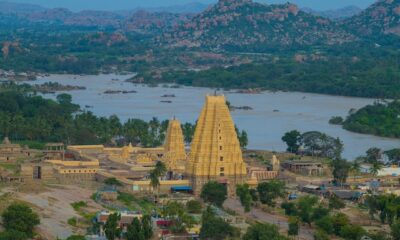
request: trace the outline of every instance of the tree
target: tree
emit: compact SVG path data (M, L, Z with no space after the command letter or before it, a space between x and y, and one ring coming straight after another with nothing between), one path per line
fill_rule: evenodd
M206 202L208 202L217 206L221 207L224 202L227 198L227 190L226 186L218 183L214 181L209 182L203 186L200 197Z
M350 169L350 164L344 159L333 159L332 162L333 171L332 172L334 179L335 182L340 185L344 184L347 180Z
M257 223L255 224L250 226L247 230L247 231L243 237L243 240L252 240L256 239L263 240L287 240L289 239L285 237L280 234L277 225Z
M315 131L310 131L312 132L307 132L302 134L302 141L304 148L305 153L312 156L316 156L325 157L333 159L337 159L341 158L341 154L343 150L343 144L339 138L335 138L327 135L323 133Z
M186 203L187 212L188 211L190 213L196 214L201 213L202 209L202 206L200 202L196 200L191 200Z
M315 230L314 236L314 240L330 240L330 239L329 235L325 232L321 230L317 230L316 232Z
M4 228L9 232L19 232L26 235L28 237L33 237L33 231L34 227L40 223L40 220L37 214L28 206L24 204L13 203L4 211L2 215L3 223Z
M332 209L341 209L345 207L346 206L344 202L338 197L334 194L332 194L329 199L329 208Z
M131 224L128 225L126 235L125 235L127 240L144 240L145 238L141 223L138 218L134 218Z
M172 221L173 223L171 226L171 231L175 233L180 233L185 232L186 228L190 228L193 224L193 218L185 212L185 208L184 205L175 201L171 201L173 202L168 202L168 203L162 210L162 215L167 219Z
M372 164L379 161L382 157L382 150L378 148L374 147L373 148L369 148L366 152L366 162Z
M296 204L292 202L288 202L286 201L281 204L281 209L282 207L285 211L285 215L290 216L296 216L298 214Z
M239 198L241 203L245 210L245 212L249 212L251 207L252 197L250 193L249 185L248 184L245 184L241 185L237 185L236 188L236 193Z
M400 149L398 148L396 149L394 149L386 151L384 153L388 158L388 159L392 164L396 164L399 165L400 163Z
M155 173L157 172L152 171L149 176L150 180L150 184L153 190L155 195L157 195L159 186L160 184L159 176Z
M321 206L319 206L314 209L313 210L312 216L312 220L315 221L320 219L324 217L329 215L330 209L328 209L320 205Z
M193 141L192 140L195 130L196 125L190 124L191 123L186 123L182 125L182 130L184 137L185 143L189 144Z
M292 131L285 133L286 134L282 137L282 141L286 143L287 145L287 151L293 153L297 153L301 145L301 134L300 132L296 130L292 130Z
M85 236L79 235L72 235L65 240L86 240Z
M391 227L391 235L393 239L394 240L400 240L400 220L398 220L392 224Z
M14 230L7 230L3 232L0 232L0 240L25 240L29 238L25 233Z
M296 217L290 217L288 223L289 223L288 230L288 235L293 236L297 236L299 234L300 222L298 218Z
M329 124L338 125L342 125L344 120L342 117L338 116L336 116L332 117L329 121Z
M223 219L216 216L211 206L208 206L202 215L200 235L200 239L216 240L225 239L228 237L233 237L239 234L240 235L236 229L223 220Z
M286 193L285 188L285 183L281 181L275 180L271 180L271 181L258 184L257 189L259 196L261 202L270 206L275 206L275 202L274 200L279 197L284 197Z
M112 186L122 186L121 182L119 181L114 177L110 178L108 178L103 182L106 184Z
M153 234L153 230L151 216L149 215L144 215L142 218L142 227L144 238L144 239L148 240L152 238Z
M374 176L377 176L379 172L382 168L383 166L380 162L376 161L375 163L374 161L370 169L370 173Z
M118 237L120 236L121 231L119 228L119 222L121 218L119 214L117 213L112 213L114 214L110 214L104 226L105 234L108 240L113 240Z
M298 210L298 214L300 218L304 223L309 223L307 224L311 225L312 219L313 208L316 204L318 202L318 198L314 196L307 195L303 197L302 197L299 199L298 200L297 206Z
M333 220L331 216L326 216L322 218L317 220L315 223L317 227L325 233L329 234L333 234L334 232L334 227Z
M150 180L150 184L152 187L156 195L156 199L158 199L158 194L159 190L160 182L159 178L164 175L167 171L166 165L163 162L159 161L156 164L154 169L150 172L150 177L149 175Z
M349 219L348 218L345 214L341 213L336 213L338 214L333 215L331 219L332 219L333 229L335 234L339 236L341 231L343 227L349 225L350 223Z
M355 160L351 163L349 170L352 172L354 178L354 182L356 177L359 173L360 175L360 170L361 166L360 161L357 159Z
M343 239L348 240L360 240L366 233L366 232L362 227L358 225L351 224L349 225L343 226L343 227L340 231L340 235Z
M153 170L157 176L161 177L162 176L167 172L167 168L164 162L160 161L158 161L155 166L154 170Z
M239 141L241 148L246 148L248 144L248 135L246 131L244 130L242 130L239 137Z

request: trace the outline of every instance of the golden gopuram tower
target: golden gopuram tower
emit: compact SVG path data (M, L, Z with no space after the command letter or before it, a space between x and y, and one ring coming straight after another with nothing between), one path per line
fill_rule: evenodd
M167 131L164 147L165 154L164 155L164 159L169 170L176 171L184 171L185 165L185 161L187 156L186 154L183 135L180 121L175 119L170 120Z
M212 180L227 185L229 195L235 195L236 184L241 184L245 182L247 173L245 164L242 157L242 153L234 124L224 96L207 96L205 104L199 117L191 147L191 151L187 161L186 174L191 181L194 193L199 196L203 185Z

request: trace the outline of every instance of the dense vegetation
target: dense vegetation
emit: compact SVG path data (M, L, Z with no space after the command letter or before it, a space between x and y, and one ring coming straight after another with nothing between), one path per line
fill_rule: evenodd
M122 124L117 116L105 117L98 117L89 112L81 112L79 106L71 103L71 96L64 94L58 95L57 102L27 93L15 91L8 91L0 93L0 133L1 137L8 136L13 140L28 140L42 142L64 142L68 144L84 144L111 143L114 138L119 136L126 140L124 141L145 146L153 146L162 145L166 131L168 124L167 120L162 122L155 118L148 122L138 119L130 119L126 123Z
M140 119L130 119L123 124L116 115L108 117L99 117L90 112L82 111L79 105L73 104L71 96L67 94L61 94L57 96L57 101L42 98L33 94L30 88L24 85L22 86L4 84L0 86L0 138L7 136L14 141L22 141L27 140L37 142L63 142L67 144L115 144L120 145L130 143L147 147L159 146L163 144L168 126L168 120L161 121L155 118L147 122ZM190 123L184 123L182 128L185 139L189 144L193 136L195 126ZM247 146L247 132L238 130L238 135L243 147Z
M325 134L317 131L313 131L302 133L296 130L292 130L284 134L281 140L286 143L288 152L299 154L306 154L304 155L323 157L333 159L337 159L341 158L341 154L343 150L343 143L339 138L335 138Z
M379 136L400 138L400 101L394 101L389 103L383 102L377 102L372 105L369 105L362 108L355 112L350 114L344 122L343 127L347 130L360 133L377 135Z
M376 52L372 53L358 54L353 56L335 57L319 56L323 59L316 60L298 61L292 58L281 58L281 60L255 64L248 64L226 68L222 67L218 67L203 71L169 71L164 73L160 79L155 77L150 73L142 75L147 82L169 82L186 85L207 87L226 88L260 88L270 90L295 91L319 93L338 95L367 97L388 98L395 98L400 97L400 53L393 54L390 50L386 51L382 50L382 53L386 52L386 56L382 56ZM363 51L364 46L359 50ZM347 47L341 50L346 51ZM333 54L337 54L336 50Z
M5 230L5 231L0 233L0 239L9 240L20 240L31 239L34 235L34 227L40 223L39 216L28 206L24 204L12 203L2 214L2 224Z

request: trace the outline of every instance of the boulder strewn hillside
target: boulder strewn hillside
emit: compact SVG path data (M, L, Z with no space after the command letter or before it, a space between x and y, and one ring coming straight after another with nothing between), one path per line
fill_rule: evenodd
M190 19L195 15L191 14L183 14L164 12L150 12L141 10L134 13L129 17L125 20L124 20L122 24L122 28L127 31L134 31L148 33L159 33L168 29L172 27L184 23Z
M400 36L400 0L378 0L378 1L362 12L354 17L350 18L343 22L343 25L355 33L362 36L375 36L381 34L394 34Z
M339 27L337 23L333 22L328 19L303 12L295 5L289 3L276 5L267 5L253 2L250 0L220 0L217 4L196 16L191 20L183 24L176 29L165 34L161 40L165 40L174 46L205 47L213 49L240 51L255 51L270 50L275 48L288 47L302 47L325 44L331 45L343 43L356 40L355 36L346 32Z

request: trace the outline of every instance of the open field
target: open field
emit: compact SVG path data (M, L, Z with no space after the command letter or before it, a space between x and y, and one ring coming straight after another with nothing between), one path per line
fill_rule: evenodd
M5 188L1 190L2 195L6 194L9 198L7 202L18 201L22 201L27 203L34 208L41 218L41 222L36 231L45 239L52 240L58 238L64 239L73 234L85 234L86 229L77 228L72 226L67 223L68 219L74 217L81 220L82 216L78 214L71 205L71 204L76 202L83 201L87 202L87 207L85 207L84 212L89 213L93 213L103 209L101 206L96 203L90 198L94 191L76 186L53 185L52 187L47 186L35 187L36 189L29 191L26 186L17 188Z

